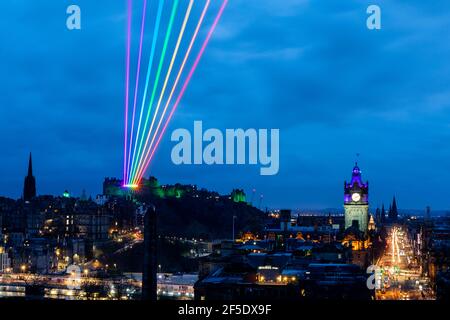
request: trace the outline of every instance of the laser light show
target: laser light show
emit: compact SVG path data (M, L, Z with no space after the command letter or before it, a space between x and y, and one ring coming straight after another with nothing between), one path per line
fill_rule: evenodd
M125 103L123 186L127 188L136 188L144 175L146 173L171 120L181 101L219 22L229 0L218 2L209 0L201 1L167 1L161 0L136 2L128 0L127 7ZM141 67L146 63L146 71Z

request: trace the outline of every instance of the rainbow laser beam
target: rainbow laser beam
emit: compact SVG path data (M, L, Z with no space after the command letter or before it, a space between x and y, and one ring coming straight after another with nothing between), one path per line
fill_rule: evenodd
M125 110L126 110L125 121L124 168L124 176L123 187L133 189L137 188L149 166L174 114L180 103L195 72L229 0L223 0L221 6L194 62L173 105L172 101L195 43L199 34L211 1L207 0L200 17L182 63L161 113L161 107L180 48L195 0L190 0L177 39L168 68L165 74L164 81L161 88L159 88L159 80L163 77L162 73L177 11L179 6L179 0L174 0L163 44L155 77L152 81L153 85L151 95L147 95L152 75L153 66L163 9L164 0L159 0L158 11L156 18L151 51L147 68L145 87L139 114L139 120L136 132L136 110L138 101L139 87L144 40L146 14L148 1L144 0L137 61L133 106L131 120L131 132L128 131L130 102L130 79L132 0L128 0L127 47ZM154 104L158 93L160 95L155 107ZM149 127L150 116L153 116ZM170 108L170 114L165 118ZM163 128L159 131L165 120ZM147 99L150 100L147 105Z
M147 0L144 0L141 27L140 41L139 48L138 61L136 73L135 87L134 94L134 98L133 109L131 125L131 134L129 146L127 165L127 175L128 175L130 164L131 151L133 143L134 124L136 109L139 84L141 64L142 53L143 41L145 26L146 15L147 5ZM125 178L128 180L128 177Z
M130 62L131 40L131 30L132 8L132 0L128 0L127 5L128 14L127 15L127 28L126 61L126 85L125 92L126 90L125 99L125 128L124 159L124 182L127 178L127 159L126 155L127 153L128 131L128 118L129 96L129 89L130 67Z
M189 19L194 1L190 0L183 22L177 41L171 60L164 82L157 104L151 123L143 149L142 154L145 154L145 150L147 149L148 145L151 135L161 104L163 98L170 78L175 61L178 54L179 48L184 35L185 29ZM142 165L140 161L137 167L138 169ZM142 161L145 157L141 159Z
M210 4L210 0L207 0L203 9L202 13L198 22L191 40L180 68L173 86L164 108L156 129L147 152L143 159L147 159L148 157L154 142L163 120L172 99L173 95L175 91L178 86L179 81L183 72L187 61L190 55L193 46L197 38L200 29L203 23L206 14ZM145 160L140 162L145 164Z
M144 125L143 133L139 146L137 156L138 160L141 155L142 150L142 146L144 138L151 112L156 92L161 74L162 69L164 62L169 40L171 33L179 2L179 0L174 0L171 14L169 24L167 29L162 52L161 55L157 72L155 79L152 93L151 98L149 104L149 108ZM132 172L131 176L133 177L135 173L137 164L135 160L132 168Z
M143 113L145 108L145 104L147 96L153 64L154 57L156 52L156 48L157 42L161 21L162 14L164 5L164 0L159 0L158 5L157 14L155 23L150 55L147 70L146 80L142 102L140 112L138 127L136 135L136 142L134 145L133 151L132 164L134 164L137 145L137 141L139 136L142 120ZM128 176L130 172L129 166L127 169ZM129 182L129 176L125 181ZM131 145L130 150L131 152Z
M207 36L193 65L185 81L181 90L165 124L161 132L149 158L146 163L142 170L138 173L136 181L140 183L142 176L146 171L158 147L172 117L178 106L187 88L198 65L210 40L219 21L224 11L227 4L228 4L228 0L224 0L216 17L213 24L210 29Z

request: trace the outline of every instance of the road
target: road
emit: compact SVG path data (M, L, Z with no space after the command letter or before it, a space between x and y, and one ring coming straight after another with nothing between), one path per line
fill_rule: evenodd
M383 255L377 263L380 273L380 283L379 288L376 292L376 300L435 300L435 294L430 286L429 279L421 275L420 268L415 262L413 258L413 253L407 233L401 226L392 226L388 228L388 236L387 241L388 245Z

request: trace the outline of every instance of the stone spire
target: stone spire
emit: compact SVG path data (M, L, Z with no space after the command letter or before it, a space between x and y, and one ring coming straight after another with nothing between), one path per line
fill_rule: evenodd
M29 156L28 173L26 177L25 177L23 194L23 198L25 201L29 201L36 197L36 183L35 179L33 175L32 162L32 157L31 152Z

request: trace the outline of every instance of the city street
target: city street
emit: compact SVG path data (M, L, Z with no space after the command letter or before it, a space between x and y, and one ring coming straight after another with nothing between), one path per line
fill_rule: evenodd
M425 277L421 276L420 268L413 257L413 251L410 245L407 232L402 227L396 226L390 226L388 230L387 247L383 255L377 263L381 273L380 286L376 293L376 300L435 300L435 295L430 286L429 279Z

